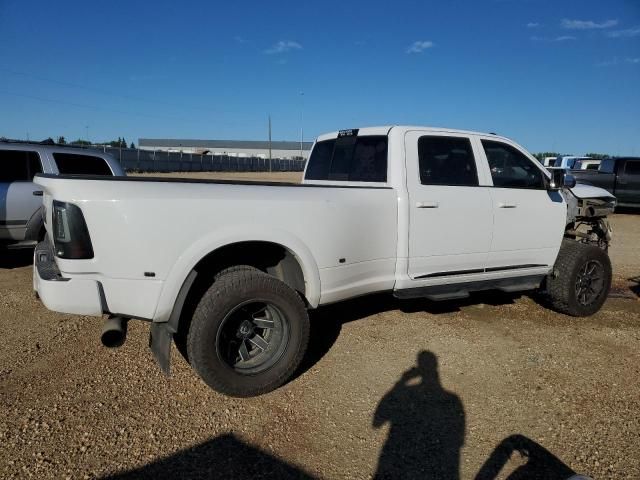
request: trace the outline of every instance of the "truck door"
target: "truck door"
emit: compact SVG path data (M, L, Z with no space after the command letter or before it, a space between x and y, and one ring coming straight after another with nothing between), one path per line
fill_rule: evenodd
M409 198L408 275L415 280L426 280L451 276L461 279L470 275L483 273L491 241L493 217L489 189L482 186L486 179L480 178L476 160L477 156L470 136L426 131L408 131L405 136L407 186Z
M628 158L626 159L617 161L624 161L624 165L618 166L618 172L616 180L615 197L616 195L619 204L640 204L640 158Z
M42 172L40 156L35 151L16 150L0 150L0 240L9 241L23 241L25 236L27 223L42 204L42 196L33 193L42 190L32 182L34 174Z
M480 137L480 144L487 161L493 186L490 190L494 223L492 240L487 262L487 272L527 270L553 266L563 237L566 224L566 203L559 191L547 191L547 181L540 165L515 146L492 137Z

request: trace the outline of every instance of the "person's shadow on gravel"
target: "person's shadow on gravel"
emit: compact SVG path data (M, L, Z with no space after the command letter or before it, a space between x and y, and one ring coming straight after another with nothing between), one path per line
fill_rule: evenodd
M373 425L376 429L389 421L390 425L389 435L380 456L375 478L380 479L388 478L459 479L460 451L464 443L465 425L465 415L463 405L458 396L443 389L439 379L437 358L432 352L423 351L418 354L417 365L405 372L397 383L381 400L374 415Z

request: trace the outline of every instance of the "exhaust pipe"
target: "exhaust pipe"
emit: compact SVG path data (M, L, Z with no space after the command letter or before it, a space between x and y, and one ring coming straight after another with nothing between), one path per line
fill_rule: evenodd
M101 341L104 346L110 348L114 348L122 346L126 340L127 324L128 319L116 316L110 316L105 322L102 329L101 337Z

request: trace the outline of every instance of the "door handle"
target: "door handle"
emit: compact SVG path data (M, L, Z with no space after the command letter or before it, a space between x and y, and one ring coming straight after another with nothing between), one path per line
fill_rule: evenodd
M43 191L34 191L31 193L35 196L43 196Z
M439 202L431 201L425 201L421 202L417 202L416 205L417 208L438 208L439 206Z
M498 205L499 208L516 208L517 206L517 204L516 203L506 202L499 202Z

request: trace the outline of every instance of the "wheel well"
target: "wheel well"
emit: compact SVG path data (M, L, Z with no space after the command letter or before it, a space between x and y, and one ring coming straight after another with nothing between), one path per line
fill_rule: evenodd
M210 253L197 263L194 269L197 273L199 281L209 281L209 286L217 273L227 268L238 265L249 265L276 277L304 296L305 292L304 278L301 267L293 253L281 245L275 243L259 241L247 241L224 246Z
M182 351L180 343L186 336L191 318L200 299L213 283L216 274L227 268L238 265L246 265L254 267L279 279L299 293L303 301L307 303L305 296L305 282L301 266L293 253L282 245L270 242L258 241L248 241L231 244L221 247L211 252L199 261L194 268L196 275L195 279L189 289L180 312L176 340L181 351L186 357L186 351Z

